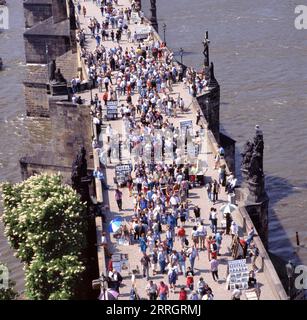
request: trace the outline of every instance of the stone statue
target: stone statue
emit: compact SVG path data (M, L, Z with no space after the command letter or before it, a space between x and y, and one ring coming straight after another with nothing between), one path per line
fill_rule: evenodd
M210 41L208 39L208 31L206 31L206 35L204 41L203 40L204 50L203 52L204 56L204 66L207 67L209 66L209 45Z
M72 188L78 192L81 196L82 201L86 201L90 198L89 197L88 185L82 182L82 178L87 177L87 168L86 151L84 147L81 147L81 148L74 161L72 165L72 175L71 173Z
M254 145L253 144L249 139L245 144L243 150L243 152L241 154L242 157L241 168L242 169L248 170L250 165L250 161L252 156L253 148Z
M53 82L56 84L66 84L67 82L63 75L62 74L60 70L60 68L58 68L54 75L54 79L55 78Z
M264 176L262 166L263 168L263 159L259 153L255 151L254 151L251 158L250 162L249 175L250 180L255 183L260 183L262 180Z
M261 183L264 177L263 170L263 153L264 147L263 136L262 132L259 128L259 126L256 126L256 133L254 137L253 142L248 140L244 146L243 152L241 154L242 158L241 167L242 170L248 170L248 175L247 179L255 183Z
M55 81L56 64L55 60L53 60L49 63L48 68L49 80L50 82Z

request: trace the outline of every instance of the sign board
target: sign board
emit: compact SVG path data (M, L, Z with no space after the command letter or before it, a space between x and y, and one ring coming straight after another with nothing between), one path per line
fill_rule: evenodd
M108 119L112 119L117 118L118 112L117 108L118 106L118 101L116 100L112 101L107 101L107 106L106 104L107 110L107 117Z
M148 38L148 36L152 31L152 30L151 26L142 27L144 26L137 28L136 31L136 38L138 41L141 40Z
M127 181L129 176L130 176L132 169L132 168L131 164L120 164L115 167L115 170L116 180L119 185L125 185Z
M230 290L231 290L235 289L236 285L238 285L240 290L241 289L248 289L248 285L249 273L248 268L246 264L246 259L239 259L241 260L236 260L228 261L229 272L230 276Z
M130 19L132 23L136 24L141 22L141 18L140 18L138 13L136 12L131 12L131 17Z
M180 121L180 129L183 131L187 129L193 128L193 120L183 120L185 121Z

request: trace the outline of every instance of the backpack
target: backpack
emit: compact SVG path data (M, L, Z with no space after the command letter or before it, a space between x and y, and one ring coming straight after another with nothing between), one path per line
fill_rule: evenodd
M184 242L186 246L189 246L189 242L187 238L185 238Z

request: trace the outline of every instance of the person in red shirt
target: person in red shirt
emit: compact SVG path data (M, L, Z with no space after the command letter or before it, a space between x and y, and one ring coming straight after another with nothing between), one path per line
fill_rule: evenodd
M184 227L180 227L178 230L177 234L180 240L182 248L184 248L185 244L185 238L186 240L185 234L186 236Z
M186 276L186 284L189 289L192 290L194 289L194 273L191 268L192 267L188 267L187 269Z
M181 287L181 289L179 293L179 300L187 300L187 293L184 287Z

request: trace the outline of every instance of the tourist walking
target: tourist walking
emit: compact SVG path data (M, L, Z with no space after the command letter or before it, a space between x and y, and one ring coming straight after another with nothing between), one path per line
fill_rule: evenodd
M242 293L240 289L239 288L239 284L238 286L236 283L235 288L232 292L231 296L231 300L240 300Z
M179 300L187 300L187 293L184 287L181 287L179 294Z
M167 300L167 298L169 295L169 289L167 285L162 281L161 281L158 287L158 295L161 301L162 300Z
M148 255L147 256L146 252L143 252L143 257L141 258L141 262L143 274L144 279L146 277L147 280L149 280L149 273L150 263L150 259Z
M117 188L115 191L115 199L117 203L119 211L122 211L122 197L123 195L121 191Z
M219 280L218 273L218 267L219 263L217 259L213 257L210 262L211 273L214 281L218 281Z
M194 270L194 266L196 257L198 257L198 261L199 259L199 254L197 248L196 249L195 245L191 245L193 246L191 247L187 250L188 258L189 256L190 266L192 271Z
M152 281L154 280L150 280L147 285L146 287L146 291L147 295L149 298L149 300L157 300L158 294L158 289L157 285Z

